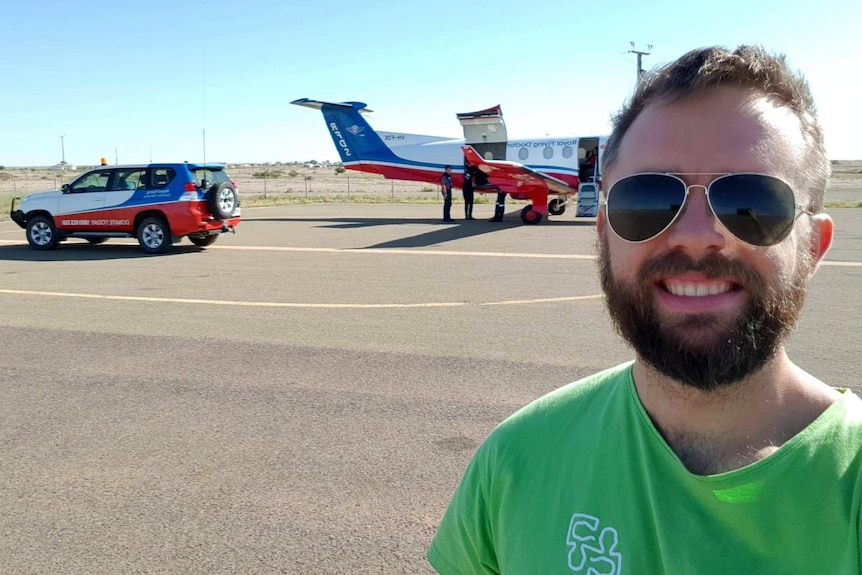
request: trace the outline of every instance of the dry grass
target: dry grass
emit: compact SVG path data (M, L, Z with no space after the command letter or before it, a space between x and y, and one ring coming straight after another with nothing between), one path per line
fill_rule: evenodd
M252 165L228 165L228 172L237 184L245 207L302 203L339 202L387 203L432 203L441 201L437 186L416 182L384 179L380 176L350 171L337 173L334 167L307 168L301 165L268 166ZM0 220L8 219L12 198L40 191L55 189L77 177L84 170L60 172L44 168L7 168L0 171ZM833 174L827 190L827 205L831 207L862 207L862 160L833 162ZM487 197L477 196L477 203L489 201ZM270 177L255 177L267 171ZM278 171L277 177L271 176ZM455 194L456 201L460 194Z

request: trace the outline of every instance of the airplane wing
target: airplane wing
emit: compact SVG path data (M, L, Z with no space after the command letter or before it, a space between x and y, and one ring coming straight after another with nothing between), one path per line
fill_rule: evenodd
M552 176L542 173L516 162L496 160L486 160L481 157L472 146L463 146L462 150L468 163L476 167L487 175L489 179L509 193L518 193L520 189L545 188L549 192L563 195L574 194L578 190L563 181ZM514 185L508 183L512 181Z

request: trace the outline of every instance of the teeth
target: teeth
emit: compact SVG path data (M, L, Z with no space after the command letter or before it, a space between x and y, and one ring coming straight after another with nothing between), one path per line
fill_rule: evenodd
M688 297L702 297L721 294L730 291L731 284L724 282L698 283L699 284L674 282L665 284L666 289L674 295Z

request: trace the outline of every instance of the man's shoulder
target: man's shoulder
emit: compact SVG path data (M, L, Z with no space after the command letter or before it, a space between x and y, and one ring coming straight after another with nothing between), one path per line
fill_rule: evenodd
M599 419L604 417L617 418L624 416L621 412L632 393L632 377L631 372L632 362L627 362L565 385L535 400L510 416L500 424L489 439L507 442L516 437L537 434L541 436L549 431L581 425L591 428L600 424Z

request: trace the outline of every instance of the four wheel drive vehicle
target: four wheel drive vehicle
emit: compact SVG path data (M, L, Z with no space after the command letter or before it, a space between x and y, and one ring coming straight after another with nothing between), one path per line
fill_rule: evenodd
M185 236L196 246L208 246L215 242L219 234L234 231L240 220L240 203L236 187L220 164L159 163L146 165L100 166L84 173L59 190L37 193L13 199L10 217L25 230L28 243L37 250L50 250L69 237L80 237L96 245L113 237L136 237L145 253L163 253Z

